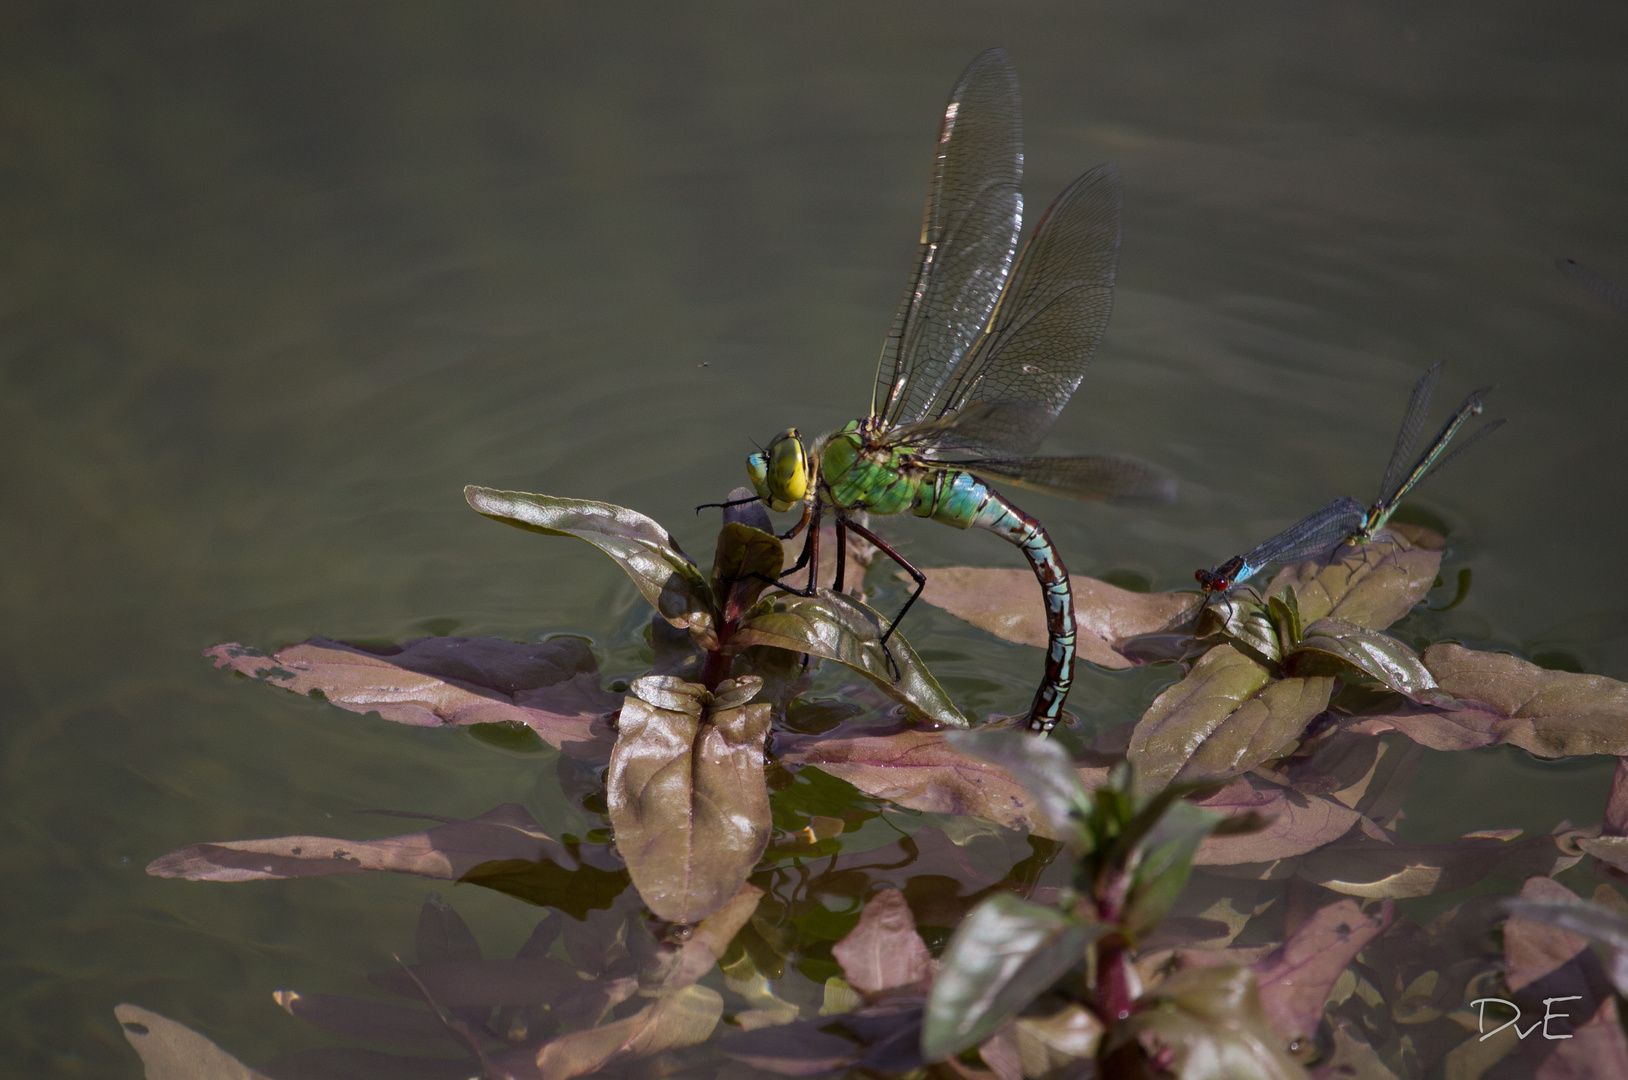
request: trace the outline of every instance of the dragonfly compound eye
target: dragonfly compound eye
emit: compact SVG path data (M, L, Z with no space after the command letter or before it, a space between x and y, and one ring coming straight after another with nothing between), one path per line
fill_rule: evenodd
M804 499L808 491L810 480L806 450L796 429L792 427L772 440L767 451L752 456L748 463L754 487L776 512L782 512Z

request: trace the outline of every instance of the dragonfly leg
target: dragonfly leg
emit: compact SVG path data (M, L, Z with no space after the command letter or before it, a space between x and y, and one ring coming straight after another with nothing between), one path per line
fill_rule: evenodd
M846 554L847 554L847 524L845 516L840 509L835 512L836 564L832 590L839 593L844 591Z
M812 505L805 501L802 515L798 522L790 529L783 533L777 534L777 538L783 541L795 537L803 528L809 524L813 512Z
M890 558L910 575L915 582L915 590L891 622L879 640L896 678L900 675L897 665L886 643L911 607L921 595L924 590L927 579L925 574L874 533L859 524L850 522L846 526Z
M701 510L709 508L728 508L732 507L760 501L760 496L754 495L749 497L723 502L715 503L701 504L695 507L695 511L698 515Z

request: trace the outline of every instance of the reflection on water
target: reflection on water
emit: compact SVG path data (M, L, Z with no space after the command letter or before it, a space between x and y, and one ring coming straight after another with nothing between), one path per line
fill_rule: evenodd
M1172 468L1185 482L1176 507L1147 512L1032 501L1073 569L1173 588L1337 495L1373 489L1414 374L1441 359L1447 399L1492 382L1510 426L1402 512L1451 534L1440 601L1472 569L1469 592L1420 634L1572 660L1583 669L1628 678L1616 559L1628 512L1610 489L1622 460L1623 315L1555 264L1566 257L1608 283L1628 281L1621 12L1613 8L1380 10L1357 4L1168 12L1139 5L1032 5L1021 16L972 5L643 12L231 7L203 12L19 3L0 16L1 373L6 502L4 799L9 869L4 1038L20 1075L139 1075L108 1010L129 999L208 1032L250 1062L273 1057L294 1037L266 998L282 987L353 991L414 933L423 885L383 876L223 887L145 878L146 861L193 840L286 835L390 835L354 811L388 807L466 818L517 801L557 835L596 827L541 756L455 733L410 730L226 679L198 656L224 640L273 648L317 634L383 643L441 632L528 640L564 630L590 638L608 680L647 670L643 604L588 551L490 527L463 506L464 483L608 499L675 525L740 482L743 455L784 426L823 431L862 408L915 234L936 109L967 57L994 43L1011 52L1023 83L1030 206L1094 163L1113 159L1125 174L1126 224L1116 311L1098 361L1047 445L1053 453L1123 451ZM1532 830L1598 818L1604 766L1572 772L1486 750L1470 761L1427 755L1405 819L1432 836L1467 805ZM1035 653L919 610L910 638L968 712L1016 711L1032 690ZM1085 672L1070 702L1093 732L1140 713L1170 674ZM493 891L452 893L490 956L514 956L538 913ZM892 533L924 564L1017 565L997 541L906 521ZM679 534L704 551L710 523ZM879 573L884 607L904 594Z

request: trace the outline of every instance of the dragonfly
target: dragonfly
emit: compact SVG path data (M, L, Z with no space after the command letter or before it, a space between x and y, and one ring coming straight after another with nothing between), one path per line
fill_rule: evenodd
M943 115L916 260L879 361L869 413L830 434L808 440L791 427L747 460L755 495L778 513L802 506L802 518L783 538L808 530L802 555L783 577L809 566L808 586L787 591L811 594L817 586L819 525L823 514L835 515L838 552L835 588L841 590L847 530L855 532L901 566L914 581L914 590L881 637L882 647L924 590L926 575L862 523L858 515L914 514L959 528L984 528L1020 548L1042 587L1049 637L1044 676L1027 716L1027 727L1045 734L1060 721L1075 666L1076 620L1068 573L1044 526L991 486L1000 484L1078 499L1138 503L1170 501L1175 483L1162 469L1130 458L1032 456L1076 390L1102 338L1110 314L1121 232L1121 182L1113 165L1098 166L1076 179L1055 199L1015 259L1022 215L1020 106L1015 73L1004 51L990 50L977 56L957 81Z
M1426 424L1430 402L1443 367L1439 362L1428 368L1415 384L1376 501L1366 509L1350 495L1337 498L1283 532L1209 570L1200 569L1194 574L1206 594L1223 593L1274 563L1290 563L1324 555L1345 543L1369 543L1376 539L1406 495L1460 457L1505 422L1501 419L1489 422L1444 458L1449 443L1469 419L1483 412L1483 399L1492 387L1478 388L1466 398L1417 460L1412 455Z

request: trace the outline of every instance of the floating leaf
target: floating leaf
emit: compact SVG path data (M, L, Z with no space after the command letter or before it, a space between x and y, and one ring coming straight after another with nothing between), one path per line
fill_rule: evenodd
M1078 772L1068 754L1058 743L1011 730L986 729L977 731L950 733L948 740L955 749L999 766L1020 783L1033 797L1036 807L1049 823L1051 836L1072 837L1090 803Z
M626 508L605 503L491 489L470 485L464 492L469 505L485 516L519 528L550 535L573 536L594 545L616 561L660 615L674 626L688 628L702 639L715 632L718 606L706 578L681 550L675 540L653 519Z
M1285 661L1286 671L1297 674L1348 675L1354 673L1371 678L1387 688L1414 701L1447 707L1453 704L1451 696L1441 691L1417 654L1399 640L1336 618L1324 618L1308 626L1302 639Z
M454 1009L503 1006L548 1005L567 993L581 988L583 980L576 967L564 961L547 957L484 960L474 959L421 963L373 974L369 980L380 988L405 997L418 997L420 986L441 1006Z
M812 765L874 797L887 800L905 808L936 813L976 815L1013 829L1031 830L1041 836L1057 840L1048 817L1039 810L1036 799L1010 774L992 763L962 753L947 741L945 732L911 730L884 736L828 734L824 736L777 738L779 760L788 765Z
M545 834L527 810L517 804L504 804L468 822L445 818L446 824L421 832L371 841L358 841L309 836L199 844L169 854L153 861L147 868L149 875L193 880L234 881L325 876L381 870L456 881L480 865L497 860L547 861L571 871L581 866L578 856ZM615 865L606 855L598 860Z
M1080 658L1110 669L1122 669L1144 661L1127 649L1139 637L1171 633L1187 628L1202 603L1202 595L1192 592L1136 593L1095 579L1074 575L1070 579L1075 601L1078 630L1077 646ZM925 570L928 580L921 599L1007 641L1044 648L1049 643L1043 599L1031 570L953 567Z
M263 1074L247 1067L205 1037L170 1019L131 1004L119 1004L113 1011L124 1030L125 1038L141 1058L148 1080L266 1080Z
M1142 1000L1139 1010L1115 1026L1108 1034L1102 1057L1105 1075L1149 1075L1140 1059L1157 1059L1163 1064L1157 1071L1184 1080L1304 1080L1305 1072L1284 1052L1267 1019L1252 974L1240 967L1199 967L1177 972Z
M1411 610L1430 590L1439 570L1444 540L1437 532L1419 526L1392 524L1380 538L1366 545L1348 543L1335 549L1327 563L1319 560L1298 563L1279 572L1265 592L1271 596L1287 585L1295 590L1302 621L1309 624L1330 615L1372 630L1383 630Z
M931 981L931 960L926 946L915 928L914 918L902 892L896 889L884 889L867 903L855 928L832 948L833 956L842 967L848 983L871 1000L900 993L926 994Z
M1628 755L1628 684L1601 676L1547 670L1513 656L1473 651L1454 644L1439 644L1427 649L1422 660L1443 690L1458 698L1483 703L1506 721L1489 726L1497 742L1512 743L1540 756L1557 757L1587 754Z
M929 1062L939 1060L976 1045L1083 959L1084 947L1111 930L1107 924L1082 922L1053 908L1039 906L1007 893L995 893L973 910L955 931L942 958L941 972L929 998L922 1042L922 1053Z
M866 1006L840 1015L727 1035L719 1044L720 1052L759 1069L794 1076L817 1075L852 1066L890 1074L910 1072L922 1068L921 1043L922 1007L919 1001L901 1000Z
M1618 1002L1609 979L1585 939L1551 924L1516 916L1507 921L1503 934L1508 987L1526 1025L1531 1025L1547 1015L1555 1018L1542 1021L1544 1039L1521 1039L1521 1050L1534 1074L1541 1077L1628 1077L1628 1044L1620 1024ZM1520 900L1539 903L1580 902L1576 896L1556 881L1534 877L1521 888Z
M1377 919L1365 915L1355 901L1343 900L1319 909L1281 944L1252 965L1265 1013L1284 1045L1304 1043L1315 1034L1334 983L1360 951L1391 922L1393 912L1388 902Z
M1280 679L1272 682L1233 711L1201 742L1173 779L1179 783L1229 778L1240 774L1279 755L1302 734L1308 723L1326 709L1334 687L1334 679L1326 677Z
M848 596L822 589L814 596L776 595L769 611L746 616L737 628L726 647L734 651L753 645L769 646L834 660L859 672L892 697L937 722L962 727L969 725L902 635L893 633L884 649L881 639L887 625L877 613Z
M771 822L764 770L764 745L770 721L770 706L740 704L761 688L761 680L750 678L721 684L715 698L699 685L663 675L636 680L623 707L607 780L609 813L619 849L643 900L661 919L692 924L706 917L736 893L768 844Z
M1196 750L1239 706L1267 685L1270 677L1265 668L1227 643L1208 650L1193 667L1186 677L1160 694L1138 722L1131 738L1128 756L1135 769L1138 785L1147 792L1159 789L1176 776Z
M548 743L581 760L605 761L613 737L605 718L619 707L619 696L602 691L593 655L584 641L570 637L529 644L488 639L426 638L391 647L373 650L316 637L270 656L234 643L216 646L204 652L215 664L303 695L320 696L341 708L415 726L518 723L527 725Z

